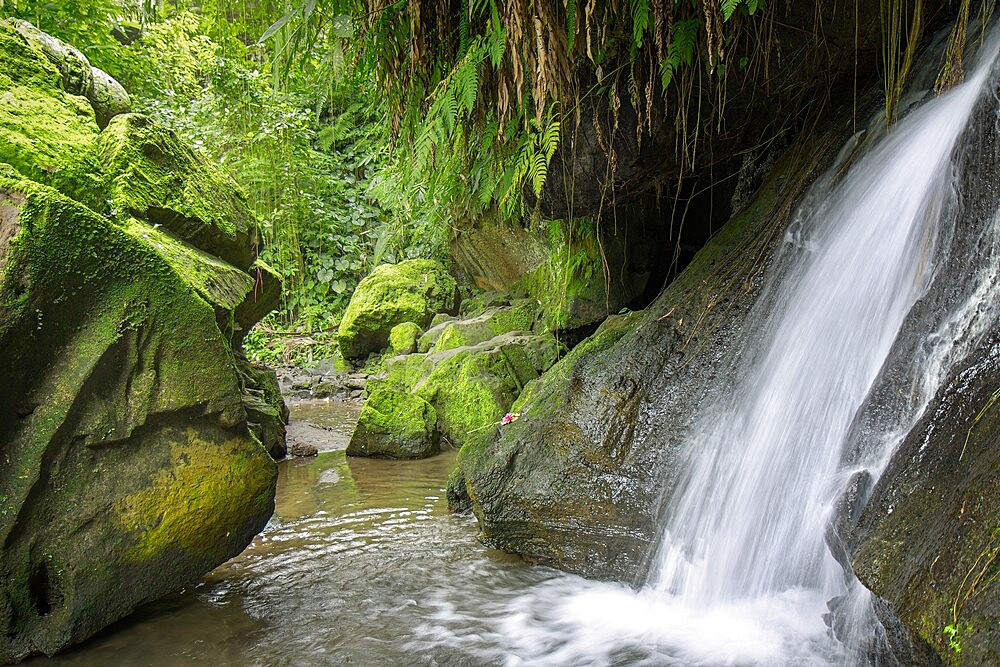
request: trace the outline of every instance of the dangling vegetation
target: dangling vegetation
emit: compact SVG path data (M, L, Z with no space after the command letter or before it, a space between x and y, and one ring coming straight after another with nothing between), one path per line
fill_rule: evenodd
M653 128L654 115L664 113L670 90L677 90L676 122L684 128L677 152L690 158L696 149L700 119L689 120L695 74L724 79L728 54L745 20L760 14L762 0L634 0L605 3L571 0L538 3L471 0L450 3L373 0L281 0L273 3L173 0L68 0L57 5L45 0L3 0L2 13L30 20L42 29L79 46L92 63L110 72L132 93L135 109L155 116L235 174L251 198L262 225L265 245L261 260L285 278L284 312L266 324L275 332L290 327L307 336L331 329L358 280L377 263L416 256L444 258L453 230L484 217L519 225L530 218L543 194L549 168L563 137L591 125L603 133L601 121L584 113L586 99L606 99L614 135L623 102L639 114L639 139ZM601 136L613 170L616 160L613 136Z

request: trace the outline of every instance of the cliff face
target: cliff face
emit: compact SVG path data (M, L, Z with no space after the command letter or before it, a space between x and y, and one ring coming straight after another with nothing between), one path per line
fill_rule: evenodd
M500 431L496 438L465 447L459 458L462 479L451 486L467 496L487 544L560 568L604 578L640 581L656 539L662 498L671 496L687 456L685 441L699 407L712 404L734 380L736 362L752 336L750 310L762 305L761 277L803 188L823 169L856 124L850 109L843 113L827 112L825 129L803 132L776 162L757 193L695 257L689 266L642 312L612 318L524 392L512 409L522 417ZM987 93L956 157L962 194L952 210L942 212L940 259L928 291L909 315L888 362L856 420L844 466L866 465L876 477L882 470L859 454L873 440L893 435L901 442L876 486L859 489L853 513L838 518L843 564L879 597L888 624L898 623L912 650L907 659L925 662L961 659L968 664L996 664L1000 613L1000 496L1000 436L997 364L996 259L1000 250L996 228L997 114ZM929 354L962 308L973 308L947 360L939 385L918 390ZM748 121L744 135L713 154L722 164L749 137L760 138ZM662 151L654 169L670 171ZM638 166L629 178L647 182ZM849 49L834 57L841 65ZM827 80L819 87L837 91Z

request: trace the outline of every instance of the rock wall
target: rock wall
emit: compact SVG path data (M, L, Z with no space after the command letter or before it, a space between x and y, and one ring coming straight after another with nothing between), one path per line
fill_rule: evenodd
M0 664L38 653L52 654L85 639L147 602L196 581L203 573L240 552L269 519L273 508L276 465L248 427L244 386L231 350L256 311L243 305L254 297L252 217L237 184L177 141L176 135L139 115L118 115L101 133L91 103L67 90L65 78L36 38L0 20L0 164L0 233L0 365L7 373L0 394Z
M850 127L849 113L813 135L800 140L782 157L757 197L698 254L690 266L643 312L614 317L535 382L529 384L511 410L522 417L504 428L497 438L467 444L458 460L467 494L487 544L545 563L593 576L628 580L641 575L653 540L659 501L677 480L685 436L699 404L712 400L712 391L731 370L731 362L747 332L747 314L760 296L759 278L798 196L842 141ZM455 479L451 486L459 496L463 480Z

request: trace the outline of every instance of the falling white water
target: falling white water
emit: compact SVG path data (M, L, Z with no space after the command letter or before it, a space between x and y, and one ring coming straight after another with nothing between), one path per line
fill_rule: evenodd
M974 107L988 70L985 66L963 86L914 112L848 172L803 223L807 251L783 279L779 292L787 296L767 329L767 353L748 374L725 415L713 414L691 449L696 451L686 481L671 506L661 555L651 585L696 606L725 603L797 588L835 591L843 577L823 542L829 507L838 490L834 485L847 430L885 360L908 311L922 293L929 278L935 228L953 188L952 153Z

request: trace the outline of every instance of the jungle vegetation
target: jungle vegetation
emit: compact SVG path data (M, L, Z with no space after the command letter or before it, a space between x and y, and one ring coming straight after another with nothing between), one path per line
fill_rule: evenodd
M767 35L774 18L763 0L405 0L0 0L0 15L21 17L76 46L96 65L116 77L133 96L133 108L161 120L202 151L231 170L250 197L263 230L263 261L285 278L283 306L247 342L259 358L295 358L297 348L327 341L357 282L376 265L414 256L446 259L453 232L482 218L510 225L537 225L547 177L558 147L572 132L593 132L608 157L608 182L613 182L616 159L613 137L623 103L637 115L636 140L641 143L663 117L677 129L674 149L682 164L694 160L703 133L724 106L727 77L758 77L768 69ZM888 114L919 32L921 0L882 0ZM590 101L599 99L611 120L599 123ZM718 98L712 109L701 108L705 89Z

